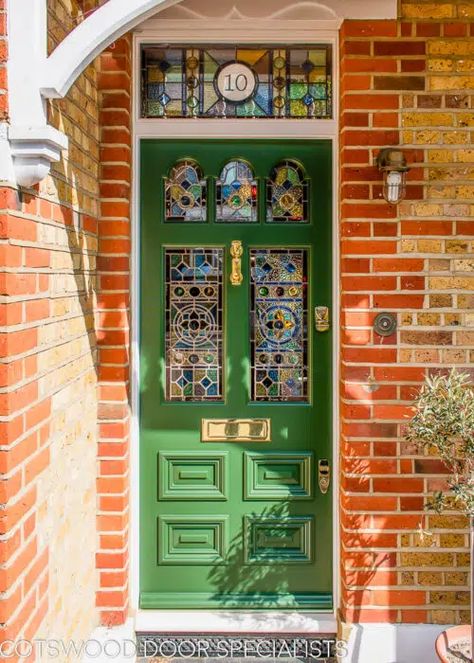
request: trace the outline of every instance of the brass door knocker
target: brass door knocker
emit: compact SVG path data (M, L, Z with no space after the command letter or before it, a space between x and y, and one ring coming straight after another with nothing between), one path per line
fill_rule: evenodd
M241 240L234 240L231 244L230 253L232 260L232 267L231 271L230 280L232 286L239 286L243 283L243 278L241 266L241 260L243 253L243 249Z

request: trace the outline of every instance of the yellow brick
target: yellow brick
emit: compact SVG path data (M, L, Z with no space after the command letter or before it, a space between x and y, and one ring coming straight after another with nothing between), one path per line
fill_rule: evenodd
M460 113L457 117L458 125L461 126L467 126L465 127L473 126L474 128L474 113L470 112L471 113Z
M430 567L434 566L439 567L453 567L454 557L452 553L436 552L404 552L400 554L400 562L402 566L415 567Z
M455 612L452 610L432 610L431 613L431 622L434 624L451 624L455 623Z
M468 132L450 131L452 132L447 132L443 133L443 137L442 139L445 144L465 144L469 141L470 137Z
M441 316L438 314L430 312L431 313L418 313L417 318L417 324L423 326L440 325Z
M464 534L456 534L451 533L447 534L440 534L440 547L452 548L451 547L455 548L464 547L466 544L466 540Z
M474 60L469 59L465 60L464 59L462 60L458 60L456 61L456 65L455 67L457 72L469 72L474 70Z
M474 198L474 185L461 185L457 187L456 188L456 198L459 199L467 199L469 200Z
M440 198L451 199L455 197L455 190L456 190L454 186L444 186L439 185L433 186L428 187L428 199Z
M441 143L441 136L442 136L441 132L433 130L426 130L420 131L415 132L414 137L413 143L418 144L437 144Z
M448 585L466 585L468 577L466 573L458 572L446 572L445 575L445 583Z
M443 581L443 577L441 572L418 572L418 583L421 585L442 585Z
M407 572L405 571L400 574L400 584L405 585L414 585L415 583L415 576L414 572Z
M456 557L456 566L461 567L469 567L470 561L470 554L468 553L457 553L455 557Z
M441 205L430 203L416 203L413 207L413 211L416 216L428 217L441 216L443 213L443 209Z
M410 363L412 360L412 354L411 350L407 349L399 349L398 354L398 358L399 362L404 363Z
M468 520L466 516L455 514L451 514L447 515L429 515L429 527L433 529L448 529L452 530L457 529L465 529L468 524Z
M467 241L459 240L446 240L446 253L467 253L469 250L469 244Z
M453 265L455 270L458 271L474 271L474 259L467 259L463 260L454 260L454 264Z
M427 41L427 50L430 55L467 55L474 54L474 40L447 39L445 40L439 40Z
M469 604L469 593L461 591L454 592L442 591L431 591L430 594L430 604L450 605Z
M439 150L430 150L428 156L429 162L436 163L449 163L453 161L453 152L445 149Z
M429 59L427 65L428 71L439 72L449 72L453 71L454 67L454 61L445 59Z
M417 249L416 242L417 241L413 240L403 239L401 242L401 252L403 253L407 253L416 252Z
M468 346L474 346L474 332L470 331L458 331L456 334L456 341L457 345Z
M458 150L456 153L457 161L467 162L469 163L474 162L474 150L469 150L465 149L467 150Z
M466 351L463 349L446 349L442 351L442 359L443 363L450 364L464 364L467 360L466 355Z
M474 327L474 313L467 313L465 317L465 322L466 326L473 327Z
M458 5L457 9L459 18L474 18L474 3L472 2L465 2Z
M443 249L442 243L440 240L424 239L420 239L418 242L418 251L422 253L441 253Z
M402 118L403 126L411 127L428 126L451 126L453 123L453 119L452 114L448 113L432 112L428 113L424 112L415 112L411 113L403 113Z
M460 313L446 313L444 316L444 324L446 325L457 326L461 324L461 317L462 317Z
M435 91L454 90L461 90L474 88L474 76L464 76L451 75L443 77L437 76L428 76L428 89Z
M470 290L474 289L474 277L433 277L428 280L430 289L439 290L448 290L452 289L461 290Z
M432 2L434 3L427 3L423 4L419 3L413 4L404 4L402 8L404 18L420 19L431 19L450 18L455 17L453 3Z

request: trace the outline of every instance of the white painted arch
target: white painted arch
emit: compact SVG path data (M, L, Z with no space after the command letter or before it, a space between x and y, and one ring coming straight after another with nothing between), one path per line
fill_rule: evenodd
M397 18L397 0L257 0L131 0L109 0L73 29L49 56L46 51L47 37L47 0L8 0L9 61L8 65L10 122L5 131L0 131L0 181L9 180L23 186L32 186L45 177L52 161L58 161L67 144L67 138L47 124L46 99L64 97L74 82L92 60L116 39L151 18L159 22L172 23L195 19L214 22L217 18L234 25L240 21L242 25L256 21L264 25L266 20L279 21L284 35L285 25L305 22L310 19L335 30L345 18L366 19ZM189 42L193 39L193 30L189 29Z

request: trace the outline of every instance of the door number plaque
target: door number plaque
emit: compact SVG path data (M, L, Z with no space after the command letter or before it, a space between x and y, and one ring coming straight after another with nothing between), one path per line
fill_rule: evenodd
M202 419L201 430L201 442L271 442L271 419Z
M233 103L242 103L252 98L257 88L258 81L255 72L246 64L242 62L230 62L222 66L216 74L214 83L216 90L220 97L226 101Z

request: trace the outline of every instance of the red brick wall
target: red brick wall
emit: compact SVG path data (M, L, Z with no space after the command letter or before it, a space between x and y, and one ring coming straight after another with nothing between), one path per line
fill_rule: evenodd
M403 440L403 428L415 391L427 372L455 364L468 367L473 358L472 306L474 286L472 252L473 221L470 215L473 196L474 152L465 146L472 141L472 74L472 26L465 11L467 4L404 2L402 21L345 21L341 31L341 295L342 326L341 351L341 544L342 618L348 621L377 622L463 622L468 620L466 532L463 519L428 517L433 536L423 540L416 535L427 493L445 484L436 459L421 458ZM388 205L382 198L381 178L374 161L381 147L401 145L411 167L406 201L397 207ZM375 335L372 324L379 311L390 311L397 317L398 331L388 338Z
M97 324L99 348L99 474L98 483L99 503L98 526L101 541L96 563L100 571L100 588L97 599L103 622L109 624L123 623L127 616L129 601L129 548L128 544L130 508L129 467L130 399L130 275L131 229L130 217L132 140L131 133L131 39L126 37L118 41L100 57L99 85L101 92L101 163L98 273L99 291L97 306Z

